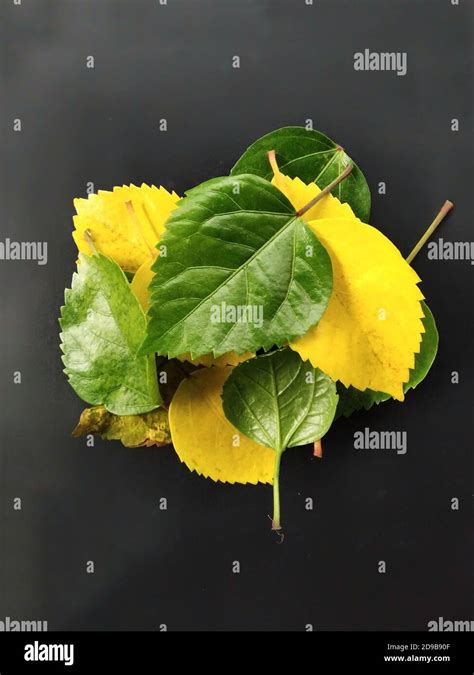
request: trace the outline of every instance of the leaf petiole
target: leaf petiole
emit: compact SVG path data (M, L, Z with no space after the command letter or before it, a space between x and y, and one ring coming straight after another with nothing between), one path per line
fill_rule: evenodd
M298 210L295 212L296 217L300 217L308 211L324 197L328 194L340 183L347 178L355 166L351 162L339 176L338 176L309 202ZM267 154L270 165L275 175L280 171L277 163L275 151L271 149Z
M281 460L283 450L279 451L275 450L275 459L273 481L273 508L272 530L279 531L281 530L280 511L280 490L279 479Z
M320 458L322 458L323 453L321 439L314 441L313 448L313 456Z
M347 178L353 169L354 164L349 164L339 176L337 177L307 204L301 208L296 212L296 216L299 217L303 215L308 211L325 196L331 192L337 185Z
M453 208L454 204L447 199L431 224L420 239L408 256L407 255L406 261L410 264L421 249L434 232L439 225L452 208Z

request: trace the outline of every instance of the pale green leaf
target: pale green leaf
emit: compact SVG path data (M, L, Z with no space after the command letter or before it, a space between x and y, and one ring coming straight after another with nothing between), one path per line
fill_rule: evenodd
M78 270L73 276L72 287L65 292L65 304L61 309L61 346L66 373L71 385L82 399L92 405L104 405L108 411L120 415L130 415L147 412L157 407L162 402L158 390L154 357L138 357L137 352L144 338L146 329L146 317L124 274L116 262L100 254L91 256L80 254Z

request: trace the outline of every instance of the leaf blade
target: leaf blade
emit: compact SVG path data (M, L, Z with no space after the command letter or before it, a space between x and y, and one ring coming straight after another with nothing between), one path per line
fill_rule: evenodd
M76 214L73 218L74 226L73 236L79 251L85 255L90 255L91 251L84 237L85 232L89 231L97 250L116 261L124 271L135 273L148 258L156 254L155 247L164 231L164 223L175 208L179 199L178 195L163 188L142 184L141 188L134 185L117 186L111 191L101 190L96 194L92 194L87 198L75 198L74 203Z
M417 387L426 377L436 357L439 337L433 314L427 304L423 300L421 304L424 312L423 322L425 329L420 347L420 352L415 355L415 367L410 372L410 378L404 386L404 393ZM351 387L347 388L340 383L336 383L339 396L339 402L336 417L344 416L348 417L354 412L362 409L369 410L372 406L392 399L389 394L368 389L361 391Z
M109 412L119 415L145 413L157 407L161 401L158 389L154 359L150 357L136 357L146 331L146 318L123 273L117 263L103 255L86 256L81 253L78 270L73 277L72 287L65 292L65 304L61 309L61 346L66 374L71 385L82 399L92 405L104 405Z
M266 181L255 176L238 176L239 193L235 194L236 179L228 177L214 179L190 191L167 223L167 230L160 243L168 252L156 260L153 269L155 274L150 287L152 294L147 338L141 353L153 351L172 357L188 352L194 358L211 353L216 357L233 350L238 354L285 343L290 334L300 335L319 320L327 305L332 287L332 271L329 257L316 236L302 220L296 218L292 205L279 190ZM213 322L212 313L216 309L223 314L230 308L249 308L255 314L261 314L261 321L218 320ZM308 246L313 253L312 258L307 257Z
M227 418L240 430L255 441L280 453L287 447L294 447L319 440L328 430L334 416L338 399L335 385L329 377L306 362L289 349L281 349L237 365L223 386L223 408Z
M409 380L409 369L414 367L414 358L419 349L423 327L421 320L423 312L420 302L423 296L417 285L420 279L390 240L377 230L354 216L351 208L332 195L326 195L303 215L309 226L317 233L331 257L334 276L334 289L326 311L318 325L310 328L307 334L290 343L290 347L336 380L340 380L346 387L351 385L361 390L371 387L388 392L403 401L403 384ZM320 190L315 183L306 184L298 178L293 179L281 173L273 157L270 161L274 172L273 181L298 209L318 195Z
M418 287L419 277L406 262L392 242L376 229L355 219L337 218L312 220L309 224L316 231L331 256L334 270L334 290L326 312L317 326L310 329L306 335L290 343L291 347L334 379L362 390L368 387L388 393L403 401L403 384L409 380L409 369L414 367L414 355L418 352L423 331L421 302L423 295Z
M169 415L171 435L174 448L180 459L190 470L212 480L229 483L272 483L274 456L273 451L256 443L245 435L241 435L235 427L227 420L222 409L221 395L223 385L233 368L229 367L214 367L198 370L180 384L170 406Z

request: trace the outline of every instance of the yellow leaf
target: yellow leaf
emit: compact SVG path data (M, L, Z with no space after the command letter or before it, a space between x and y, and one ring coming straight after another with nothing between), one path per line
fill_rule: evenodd
M85 230L89 230L96 249L116 261L123 270L135 273L150 255L155 255L155 247L164 229L164 224L180 199L174 192L169 193L165 188L143 184L140 188L135 185L116 187L111 191L100 191L96 194L92 194L86 199L78 198L73 201L77 213L74 217L75 230L73 236L79 250L88 255L92 254L90 248L84 237Z
M233 368L211 368L195 371L190 377L181 383L171 403L169 414L170 429L173 445L179 457L189 469L213 480L232 483L272 483L275 455L272 449L259 445L241 433L226 419L222 407L221 396L223 385Z
M403 383L409 380L409 369L414 367L414 355L418 353L424 328L422 322L423 312L420 302L423 296L417 285L421 280L393 244L378 230L363 223L354 216L350 207L331 195L326 195L303 216L305 220L318 237L330 255L333 268L333 291L328 306L319 323L305 335L290 344L291 348L335 380L339 380L346 386L351 385L361 390L368 388L387 393L403 401ZM321 191L315 184L305 185L299 178L293 179L283 175L273 162L274 176L272 181L290 200L296 209L300 209Z
M131 282L131 288L138 299L145 313L148 311L150 303L150 294L148 288L154 275L151 268L156 259L156 256L152 257L149 255L136 272Z
M212 354L208 354L192 359L190 354L183 354L177 358L181 361L186 361L196 365L202 365L208 367L214 366L223 367L230 365L235 366L242 362L246 361L255 356L255 354L250 352L245 352L239 355L235 352L228 352L216 358Z
M334 287L327 309L319 323L305 335L290 344L300 355L334 379L362 390L367 388L388 393L399 400L404 400L403 383L409 380L409 369L414 368L414 355L418 352L424 328L422 322L423 312L420 301L424 297L416 284L421 280L403 258L397 248L378 230L355 219L329 218L308 222L329 253L333 265Z

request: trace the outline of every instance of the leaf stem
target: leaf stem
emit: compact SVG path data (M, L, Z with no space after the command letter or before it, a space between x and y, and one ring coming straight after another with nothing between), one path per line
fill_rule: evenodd
M274 174L275 175L282 173L280 172L276 158L276 155L275 150L271 150L267 152L267 156L272 170Z
M280 510L280 492L279 479L282 451L275 451L275 459L273 481L273 509L272 530L281 531Z
M354 164L350 163L338 177L337 177L309 202L295 213L298 218L303 215L325 196L331 192L337 185L347 178L353 169Z
M453 208L454 204L450 201L446 200L440 210L431 224L428 228L410 253L406 259L406 261L410 264L421 249L434 232L439 225L452 208Z
M91 250L94 255L98 255L98 252L95 246L92 236L91 231L87 228L84 232L84 238Z
M320 458L322 458L323 453L321 440L318 440L314 442L313 449L313 456Z

